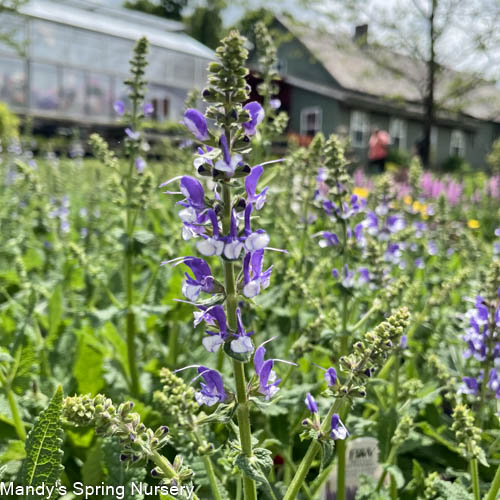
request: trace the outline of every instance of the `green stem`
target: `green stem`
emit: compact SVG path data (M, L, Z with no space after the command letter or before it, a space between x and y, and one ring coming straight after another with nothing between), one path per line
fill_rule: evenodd
M167 459L161 455L157 451L153 451L150 457L153 462L160 468L167 478L171 479L177 476L176 472L173 467ZM193 500L200 500L194 492L192 496Z
M290 485L287 490L283 500L291 500L295 499L303 484L314 459L321 448L317 440L313 440L310 444L305 456L304 456ZM321 426L321 431L325 434L328 430L333 414L339 412L343 403L343 399L337 399L330 409Z
M376 488L376 492L379 492L383 485L385 479L387 475L387 469L384 469L378 481ZM393 463L396 456L397 448L396 446L393 446L390 451L387 461L388 465Z
M499 466L496 471L493 481L488 492L484 498L484 500L494 500L497 498L497 494L500 489L500 466Z
M207 474L211 488L214 500L222 500L222 497L219 491L215 474L212 462L209 455L203 455L202 459L205 467L205 470Z
M380 304L376 299L375 301L371 307L363 316L358 322L348 328L349 332L356 332L360 327L364 325L365 322L376 312L380 309Z
M470 460L470 470L472 485L473 490L474 500L480 500L480 492L479 479L478 464L477 459L474 458Z
M11 411L16 432L18 436L21 441L26 441L26 433L23 421L22 421L18 404L14 394L12 390L9 387L7 390L7 394L9 405Z
M393 398L392 405L394 409L395 410L396 410L398 402L399 382L399 373L400 371L401 357L399 349L395 355L395 361L396 365L394 370L393 389Z
M244 366L242 362L233 359L233 370L236 388L236 396L238 404L237 409L237 417L240 439L241 448L244 455L250 459L253 455L251 437L251 431L248 402ZM237 318L236 314L237 304L237 296L234 269L234 264L230 261L224 261L224 275L226 299L226 311L229 329L237 331ZM229 185L226 182L223 186L223 201L224 207L223 228L224 234L229 232L231 212L231 194ZM257 500L257 495L255 481L246 475L243 475L243 484L245 496L245 500Z
M26 433L25 429L24 424L20 415L20 412L15 395L10 386L9 382L0 370L0 383L4 388L7 394L8 401L12 416L15 429L18 436L21 441L26 441Z

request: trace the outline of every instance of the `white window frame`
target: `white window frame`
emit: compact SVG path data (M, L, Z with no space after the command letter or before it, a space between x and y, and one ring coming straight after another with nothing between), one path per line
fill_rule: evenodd
M450 156L457 156L463 158L465 157L466 149L466 139L465 134L462 130L458 129L454 129L451 133L450 142ZM457 152L454 151L457 150Z
M352 146L360 148L366 146L368 142L369 132L370 123L368 113L358 110L352 110L350 117L350 138ZM361 142L356 141L356 132L362 132L362 138Z
M315 116L315 124L314 129L316 134L322 130L322 109L318 106L312 106L314 107L309 107L301 109L300 118L300 134L305 136L308 132L307 122L309 115L314 114Z
M391 144L395 145L394 144L394 139L397 138L398 140L398 150L407 150L407 121L401 118L391 117L389 129L389 133L391 140Z

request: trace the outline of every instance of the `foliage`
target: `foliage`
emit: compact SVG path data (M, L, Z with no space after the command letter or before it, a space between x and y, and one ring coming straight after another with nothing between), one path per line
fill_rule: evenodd
M4 147L11 142L19 138L19 120L17 116L11 111L6 103L0 102L0 141L3 146Z
M382 475L362 479L357 498L422 500L443 498L495 498L499 490L498 349L500 265L500 178L480 173L442 175L426 171L412 158L407 178L389 173L372 178L351 169L339 138L317 135L307 149L293 145L279 157L265 147L253 165L265 121L259 106L248 102L245 40L233 32L218 50L203 97L209 101L205 114L193 108L202 99L192 99L181 141L167 144L162 162L156 161L143 99L147 43L140 41L133 59L129 87L135 107L124 109L120 149L94 134L90 140L94 158L30 150L32 137L23 137L2 150L0 168L0 220L3 242L0 252L0 462L3 481L21 484L55 483L63 467L62 483L125 485L138 480L148 485L195 486L194 498L234 499L257 492L258 498L319 498L333 468L337 469L339 498L347 495L343 461L352 438L371 437L377 441ZM257 244L265 244L262 261L246 262ZM208 268L189 266L201 251ZM226 331L210 312L226 313ZM265 376L264 362L277 377ZM218 353L206 350L221 340ZM261 40L270 40L260 27Z
M127 8L169 19L180 20L182 17L182 12L187 4L187 0L127 0L124 5Z
M26 442L26 457L23 468L22 475L24 486L38 486L44 484L49 487L53 487L58 480L63 468L61 464L63 452L61 449L62 439L61 419L62 403L62 389L60 385L46 410L41 413L35 422L33 428L28 435ZM26 498L36 498L36 495L26 495Z

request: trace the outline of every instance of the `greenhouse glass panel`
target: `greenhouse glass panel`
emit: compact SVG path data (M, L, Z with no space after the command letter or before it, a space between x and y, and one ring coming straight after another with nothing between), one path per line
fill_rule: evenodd
M107 52L107 44L109 37L97 33L76 29L73 34L73 38L71 42L71 64L87 68L100 69L106 70L113 67L108 65Z
M58 109L59 103L59 89L58 68L52 65L37 63L31 63L30 84L31 82L30 89L31 94L30 96L31 106L41 110L54 110Z
M110 116L112 105L112 90L111 79L109 76L95 73L89 73L87 76L86 89L87 109L87 113L92 116Z
M125 39L112 37L108 37L106 40L108 55L107 53L108 69L118 74L128 75L129 69L129 61L132 55L133 42Z
M83 71L68 68L64 68L62 75L62 86L60 94L60 109L68 114L74 114L81 115L85 113L85 76Z
M35 20L31 24L31 56L36 59L41 59L60 62L68 62L68 56L71 51L72 29L55 23Z
M0 39L0 52L7 54L18 55L20 49L22 49L25 41L25 24L23 19L18 16L4 12L0 14L0 26L2 26L2 39Z
M12 106L24 107L26 104L26 80L25 63L21 60L9 58L0 58L0 100L5 101Z

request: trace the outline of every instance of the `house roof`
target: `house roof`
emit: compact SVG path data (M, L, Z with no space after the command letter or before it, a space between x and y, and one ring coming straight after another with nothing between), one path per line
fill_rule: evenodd
M285 18L278 17L278 21L300 41L343 89L356 93L397 101L403 100L409 103L421 102L425 91L426 69L424 62L392 51L384 47L369 45L361 46L350 37L342 34L335 35L303 26L299 26ZM447 95L457 78L463 81L475 79L472 75L457 72L447 68L442 68L436 86L436 102L443 101L443 107L451 111L458 111L471 117L482 120L500 122L500 88L483 79L476 78L469 91L451 100Z
M46 0L30 0L28 3L19 8L19 12L27 16L54 22L111 35L136 41L142 36L146 36L152 45L158 46L212 60L214 56L213 51L186 34L179 30L183 27L180 23L133 11L119 7L115 7L95 1L83 0L64 0L60 1Z

